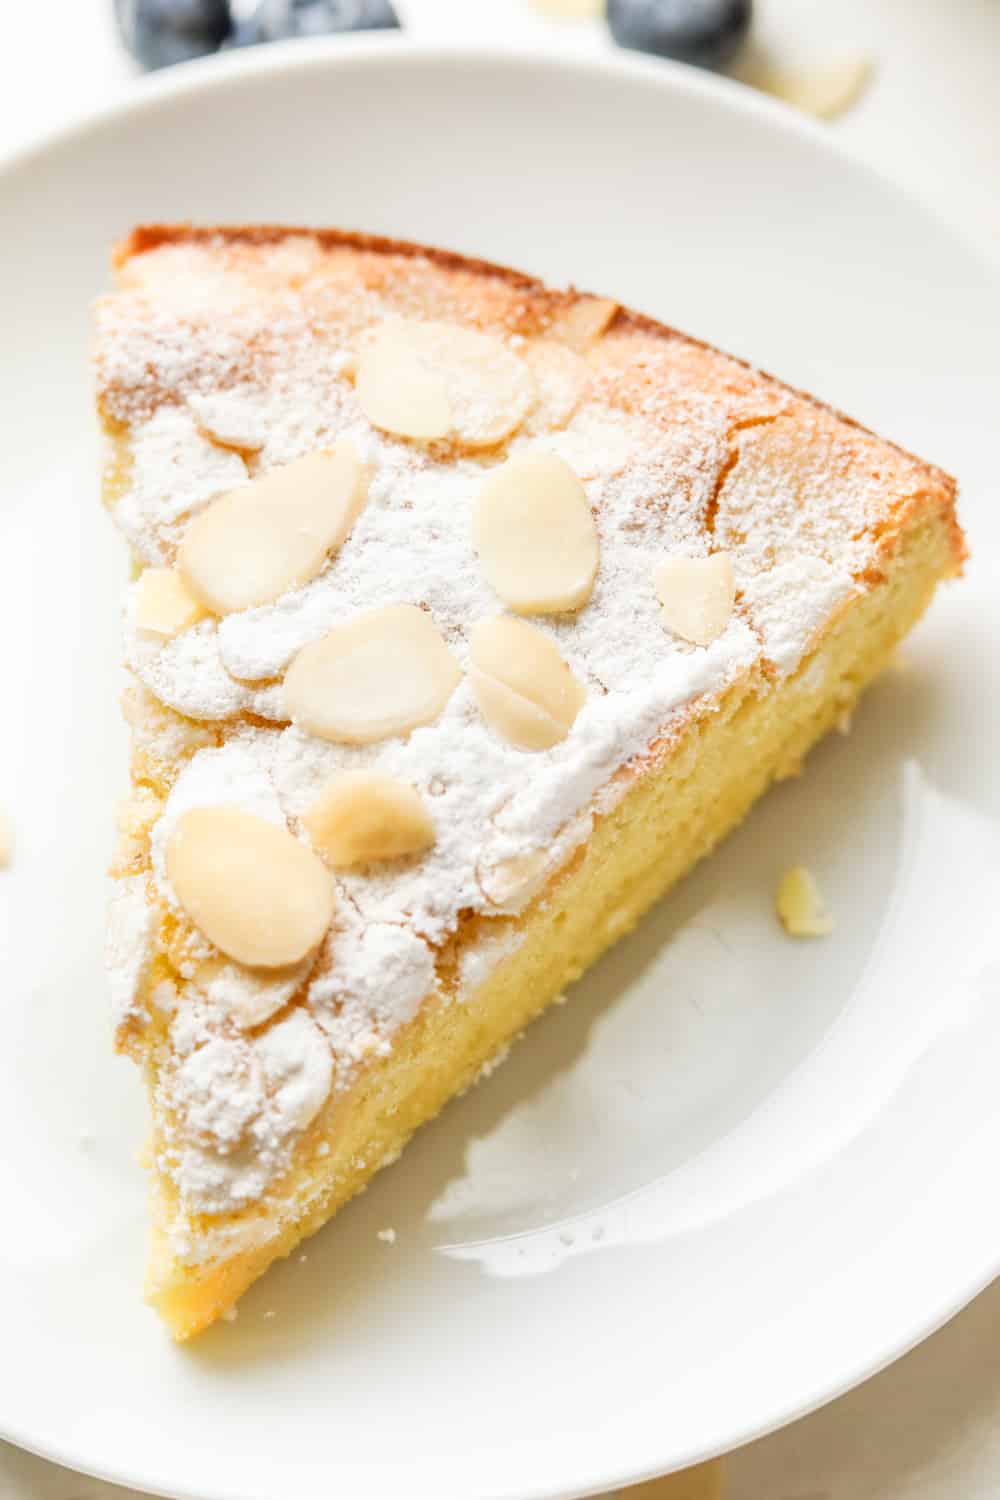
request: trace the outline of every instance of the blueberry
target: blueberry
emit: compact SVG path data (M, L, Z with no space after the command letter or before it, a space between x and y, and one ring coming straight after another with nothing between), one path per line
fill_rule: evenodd
M717 67L734 57L744 40L750 24L752 0L608 0L607 18L613 36L618 45L706 67Z
M236 19L229 35L223 44L224 50L249 46L264 42L270 39L263 31L255 15L247 19Z
M228 0L115 0L115 13L121 37L130 52L146 69L155 69L208 54L217 50L229 34L232 25Z
M346 32L398 28L400 23L390 0L263 0L252 16L236 28L232 41L236 46L294 38Z

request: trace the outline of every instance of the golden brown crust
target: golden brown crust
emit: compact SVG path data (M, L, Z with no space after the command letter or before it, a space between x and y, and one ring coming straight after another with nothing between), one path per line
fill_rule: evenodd
M548 319L588 294L573 287L556 291L529 274L490 261L415 242L336 228L316 228L275 224L205 226L182 224L139 224L114 248L113 263L118 270L134 257L167 245L224 243L260 247L278 244L287 239L310 238L325 249L340 248L364 253L421 258L444 270L497 279L527 296ZM958 484L947 472L872 432L856 419L743 360L630 308L620 306L605 331L628 331L679 342L732 365L828 415L867 438L875 438L899 457L919 467L926 478L926 490L897 512L882 530L879 550L884 558L893 551L899 535L911 519L914 505L928 499L950 518L955 571L960 573L968 549L954 510Z
M113 253L113 264L117 269L134 256L167 244L191 243L238 242L253 246L273 245L289 238L312 238L324 248L343 248L386 255L419 256L447 270L462 270L473 274L495 276L515 287L544 293L547 289L536 278L497 264L422 244L354 231L277 225L209 226L185 224L175 225L152 224L136 226L125 240L117 245Z

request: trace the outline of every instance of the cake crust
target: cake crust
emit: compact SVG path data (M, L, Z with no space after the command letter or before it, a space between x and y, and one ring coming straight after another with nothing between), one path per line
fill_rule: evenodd
M571 287L558 291L525 272L495 262L412 241L339 228L315 228L277 224L217 225L152 223L135 226L113 250L112 265L119 270L133 258L166 245L208 245L220 243L258 247L280 244L292 238L307 237L324 246L369 253L426 259L446 271L453 270L497 279L540 303L548 314L595 295ZM739 367L835 418L841 424L877 441L901 457L920 466L930 483L942 490L942 502L952 510L953 552L958 569L967 557L967 543L954 509L958 491L953 475L875 433L855 417L735 355L617 302L608 330L617 323L654 336L676 339Z

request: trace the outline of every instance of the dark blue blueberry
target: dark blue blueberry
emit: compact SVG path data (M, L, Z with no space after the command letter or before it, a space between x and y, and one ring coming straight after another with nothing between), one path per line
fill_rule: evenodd
M146 69L156 69L215 52L229 35L232 24L228 0L115 0L115 13L120 33L128 50Z
M613 36L618 45L705 67L718 67L732 58L743 43L750 24L752 7L751 0L608 0L607 19Z
M255 16L247 19L235 21L229 36L223 44L223 49L239 48L258 44L269 39L263 32Z
M231 45L240 46L300 37L318 36L336 33L399 28L400 23L390 0L264 0L249 19L237 27Z

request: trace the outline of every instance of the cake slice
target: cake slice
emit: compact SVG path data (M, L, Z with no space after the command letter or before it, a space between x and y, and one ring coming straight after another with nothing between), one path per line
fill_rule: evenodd
M117 289L98 305L97 402L109 445L104 496L136 562L125 608L126 714L132 733L132 790L122 810L108 946L118 1045L144 1065L151 1102L152 1235L146 1294L180 1340L210 1325L271 1264L321 1225L688 869L845 714L964 555L949 477L750 367L603 298L548 288L527 276L442 251L341 232L262 228L144 227L116 250Z

